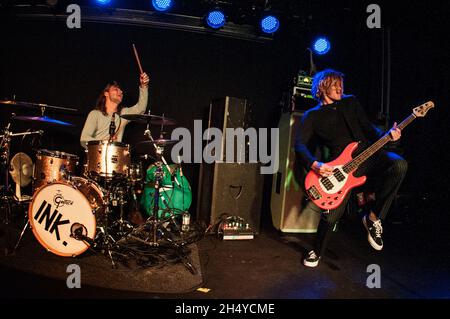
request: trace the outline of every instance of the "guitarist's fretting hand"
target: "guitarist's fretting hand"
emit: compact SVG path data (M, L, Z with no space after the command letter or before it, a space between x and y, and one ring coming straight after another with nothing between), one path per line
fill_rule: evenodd
M316 161L315 160L311 166L311 169L318 174L323 177L326 177L331 175L334 169L335 168L324 163Z
M392 139L392 141L397 141L401 136L401 131L398 127L397 129L397 122L395 122L393 126L389 132Z

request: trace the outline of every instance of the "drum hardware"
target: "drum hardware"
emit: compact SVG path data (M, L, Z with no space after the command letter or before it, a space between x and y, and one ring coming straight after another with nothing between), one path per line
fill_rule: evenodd
M20 193L20 187L26 186L22 178L28 179L30 167L20 165L21 167L17 167L23 157L24 161L26 156L29 160L29 156L24 153L14 157L13 165L11 168L10 150L11 140L12 138L21 136L22 138L28 135L44 134L42 130L36 131L30 131L15 133L10 130L11 124L16 117L16 113L11 113L11 117L4 130L2 135L0 135L0 165L4 172L4 183L0 190L0 200L4 216L3 221L6 225L10 222L12 211L12 204L18 202L22 202L22 197ZM19 192L14 193L11 189L9 178L10 173L14 173L12 176L16 183L16 188ZM30 164L31 159L23 164ZM19 175L18 177L15 173Z
M103 253L109 257L113 269L117 268L113 255L113 248L117 248L117 244L115 240L109 230L109 218L111 215L111 197L110 193L112 189L112 186L107 192L104 198L104 203L105 211L104 215L102 219L102 226L98 228L100 231L96 239L94 247L100 249ZM105 178L105 183L109 183L108 182Z
M184 240L180 243L176 242L171 235L170 229L167 227L174 226L176 230L180 231L180 227L177 222L173 210L170 210L169 216L165 218L159 218L159 206L160 198L163 197L161 190L164 186L162 182L164 177L164 173L163 166L170 173L170 168L165 160L163 155L164 147L176 141L171 141L169 144L166 139L163 143L158 143L158 140L153 139L149 127L149 123L147 123L147 128L144 133L150 140L147 144L152 144L156 151L156 158L154 176L154 188L155 190L152 195L153 204L152 213L147 219L145 223L137 227L130 233L118 241L118 244L128 239L132 239L153 247L159 247L161 239L165 240L178 256L189 271L194 274L198 272L187 257L183 253L184 246L188 243Z
M126 236L128 234L133 230L133 226L125 218L124 209L124 205L128 202L124 199L126 198L125 194L128 190L128 185L124 187L118 187L115 193L118 197L113 199L113 206L119 207L119 219L113 222L111 228L115 230L117 235L120 237Z
M121 240L130 235L144 241L147 245L158 246L167 243L179 251L180 257L191 272L193 268L181 251L186 243L175 241L171 231L180 229L181 225L176 219L172 210L167 218L158 218L158 203L153 208L153 219L148 217L144 228L137 230L127 221L125 207L127 203L138 203L134 187L142 187L144 177L142 167L130 162L130 151L128 145L120 143L106 141L105 153L100 146L90 154L96 154L101 159L91 166L86 163L86 178L74 176L75 171L70 166L79 159L73 155L58 151L38 150L42 170L35 173L44 182L35 192L32 197L26 223L15 246L14 251L18 248L28 225L42 246L52 253L63 256L78 256L88 249L100 250L110 259L112 266L117 269L116 258L125 257L121 252L124 247L120 247ZM156 149L158 165L155 170L157 190L152 198L165 198L165 203L169 206L171 199L163 193L170 187L161 183L164 173L163 167L167 168L177 184L179 177L172 167L168 165L163 156L164 148L178 141L164 139L162 135L157 139L153 139L148 129L149 141ZM72 124L45 117L44 112L47 105L25 103L21 106L40 107L43 115L39 117L24 116L17 119L24 121L31 121L68 126ZM165 125L174 125L175 121L167 118L163 116L144 116L146 125L161 125L161 133ZM2 151L5 137L43 133L44 132L6 133L0 136ZM116 209L121 214L116 219ZM99 187L99 177L102 183L103 188ZM65 157L65 161L57 162ZM56 174L57 178L49 175ZM50 171L46 175L45 170ZM159 240L164 239L164 243Z

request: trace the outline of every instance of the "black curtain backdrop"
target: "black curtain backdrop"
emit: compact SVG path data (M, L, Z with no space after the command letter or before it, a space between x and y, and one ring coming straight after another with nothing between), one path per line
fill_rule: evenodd
M79 109L78 113L46 112L49 116L76 124L76 128L46 128L43 147L82 155L79 138L87 114L93 107L97 96L108 81L115 80L120 82L126 91L124 106L130 106L137 101L139 71L133 54L132 43L137 46L144 70L151 76L148 106L154 114L163 114L178 121L179 125L193 131L193 119L203 119L211 99L227 96L246 98L253 103L252 121L256 127L276 127L281 109L280 102L283 92L287 91L299 69L309 71L309 59L306 48L314 34L327 34L333 46L328 56L314 58L319 70L330 67L340 70L346 74L345 92L357 95L365 107L370 117L375 120L381 104L381 30L369 29L365 26L366 13L364 4L359 4L348 9L335 5L334 11L313 15L315 23L295 34L281 35L271 42L259 43L188 32L105 24L83 23L81 29L68 29L64 21L21 21L3 20L1 25L0 79L0 98L42 103ZM449 160L446 150L449 146L446 131L449 119L444 101L448 85L448 57L444 51L442 35L439 30L445 19L440 8L449 6L443 2L434 5L409 6L400 11L389 8L383 11L383 26L391 30L392 75L391 80L391 122L405 118L414 106L432 99L436 104L436 109L431 111L426 119L418 120L405 130L401 145L403 153L410 163L410 170L403 189L416 195L429 194L436 196L443 189L436 184L437 168ZM143 139L144 125L131 123L127 128L124 141L133 145ZM184 168L193 189L194 211L197 192L199 164L186 164ZM5 124L10 113L37 115L30 110L0 105L1 127ZM271 176L265 177L263 214L269 214ZM31 123L13 122L13 130L18 131L29 128ZM20 148L20 140L16 139L12 143L16 151ZM25 139L21 146L26 149L29 143ZM439 178L448 182L448 174ZM154 133L160 133L155 126ZM170 157L170 149L165 156Z

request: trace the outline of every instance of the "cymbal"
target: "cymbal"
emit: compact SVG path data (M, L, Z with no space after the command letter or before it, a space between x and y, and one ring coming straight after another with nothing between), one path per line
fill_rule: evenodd
M37 116L15 116L14 119L25 121L41 122L43 123L59 125L64 126L74 126L73 124L50 118L46 116L41 117Z
M10 100L0 100L0 104L1 104L24 107L39 108L60 109L58 110L72 111L77 112L78 110L77 109L64 107L50 105L42 103L26 102L22 101Z
M179 142L179 140L173 140L161 138L160 139L156 139L152 141L143 141L138 143L139 145L148 144L154 144L157 146L164 146L172 144Z
M155 125L175 125L177 124L175 120L166 117L147 114L123 114L125 115L121 115L121 117L127 120L133 121L141 123L147 123Z
M33 167L33 163L30 157L26 153L20 152L15 154L11 160L10 165L10 173L13 179L16 184L20 184L20 187L24 187L30 184L32 179Z

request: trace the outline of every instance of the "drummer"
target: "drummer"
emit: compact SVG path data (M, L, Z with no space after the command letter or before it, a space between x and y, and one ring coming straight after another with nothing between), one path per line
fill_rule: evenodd
M87 148L87 142L94 140L113 140L121 143L125 127L130 122L122 118L118 115L131 114L142 114L146 111L148 98L148 94L149 76L144 72L140 74L139 99L135 105L131 107L122 107L121 103L123 98L123 92L119 84L115 81L108 83L98 98L96 106L88 115L81 134L80 141L82 147ZM115 125L114 134L110 136L110 130L112 121Z

